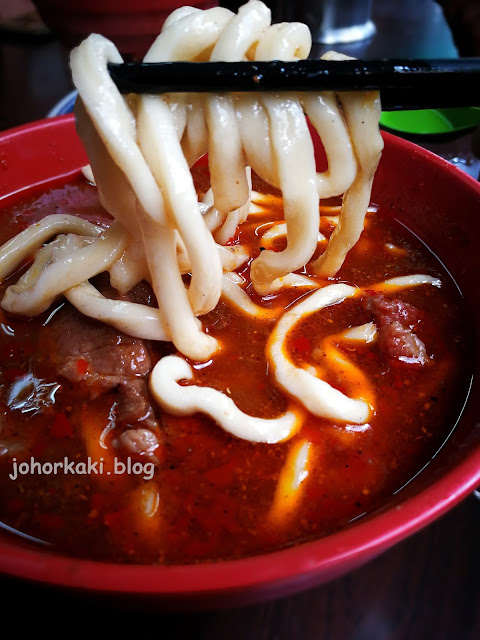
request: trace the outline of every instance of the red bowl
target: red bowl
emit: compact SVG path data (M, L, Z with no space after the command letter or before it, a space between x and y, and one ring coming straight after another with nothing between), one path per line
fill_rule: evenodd
M125 0L32 0L45 23L66 47L71 48L77 45L91 33L98 33L113 41L122 55L138 58L142 58L161 30L165 20L172 11L184 5L183 0L137 0L133 2ZM218 0L194 0L188 4L200 9L207 9L218 5Z
M471 392L461 417L446 443L426 468L384 507L339 532L315 541L277 552L235 561L189 566L153 566L117 565L76 559L47 551L6 533L0 533L0 572L45 583L117 597L139 598L145 601L154 600L156 607L193 608L236 606L289 594L333 579L364 563L436 519L454 506L480 483L480 358L476 352ZM480 236L480 184L439 157L402 139L384 133L385 148L374 184L373 201L393 208L397 218L406 224L439 256L462 290L476 333L480 325L480 289L477 278L480 271L480 252L474 239ZM86 161L85 153L76 135L72 115L30 124L0 135L0 205L7 202L10 195L60 176L74 175Z

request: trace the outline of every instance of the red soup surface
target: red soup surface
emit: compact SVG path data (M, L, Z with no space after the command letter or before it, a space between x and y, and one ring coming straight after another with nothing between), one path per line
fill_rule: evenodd
M177 417L163 413L148 395L148 372L159 358L175 351L171 344L128 339L117 332L83 316L62 299L38 318L15 317L1 311L0 338L0 398L2 417L0 432L0 522L71 555L125 563L189 563L237 558L276 550L326 535L381 507L424 467L445 441L466 397L469 373L467 332L460 293L435 256L386 209L378 208L367 216L365 230L336 278L317 280L321 287L339 281L365 288L363 294L312 314L294 328L286 343L291 360L299 367L322 365L325 340L363 374L373 392L375 412L366 426L338 424L305 413L302 427L290 440L277 444L257 444L231 436L206 416ZM194 384L213 387L227 394L244 413L267 418L276 417L287 408L288 397L276 386L265 357L265 345L276 320L247 317L222 299L216 309L201 319L205 330L222 342L222 351L210 363L194 363ZM110 220L99 204L96 190L81 177L68 184L53 184L48 191L31 193L2 212L1 243L50 213L70 213L108 226ZM393 308L401 315L416 339L424 345L424 364L401 357L386 337L371 343L350 345L335 342L335 336L348 328L377 320L382 326L382 306ZM230 244L246 244L254 258L263 248L262 233L283 219L280 197L257 178L253 187L270 195L263 203L265 210L243 224ZM285 498L283 510L280 481L290 452L303 443L309 448L309 463L296 496ZM426 285L403 289L382 299L367 288L392 277L417 273L439 277L442 287ZM139 349L144 358L133 374L135 384L108 378L104 371L91 371L95 361L138 356ZM141 426L152 428L161 442L151 458L120 446L122 432ZM286 307L309 294L308 290L291 288L262 299L250 289L248 263L238 269L254 302L271 308ZM321 231L327 238L334 229L336 209L322 209ZM139 285L129 299L154 304L148 285ZM342 377L325 367L327 382L344 392ZM195 176L199 192L206 190L206 177L200 168ZM87 356L79 355L78 344L94 340ZM281 251L286 241L280 236L268 246ZM108 280L100 275L96 285L108 292ZM2 292L18 278L18 272L2 285Z

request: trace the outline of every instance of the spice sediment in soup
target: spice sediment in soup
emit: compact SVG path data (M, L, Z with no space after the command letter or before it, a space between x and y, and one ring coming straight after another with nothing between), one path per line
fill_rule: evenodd
M276 550L326 535L381 507L424 466L445 440L466 395L468 370L465 321L460 294L436 258L383 207L369 217L361 239L351 251L338 275L323 283L343 282L366 288L365 294L330 306L303 319L288 335L287 349L296 367L322 366L324 339L372 320L368 286L402 274L423 273L441 278L442 287L418 286L388 296L416 308L415 333L425 345L429 360L423 367L386 355L377 343L336 344L336 348L366 376L375 394L375 413L366 425L337 423L305 413L301 428L289 441L276 444L253 443L231 436L203 414L186 417L168 415L152 402L161 440L153 473L113 473L109 460L146 464L149 459L118 447L119 434L130 426L118 414L122 384L105 390L69 381L55 370L55 326L66 314L81 315L62 300L40 316L28 318L3 314L0 337L2 422L0 429L0 521L19 531L51 543L55 549L77 556L128 563L187 563L236 558ZM276 320L248 317L224 300L201 320L206 332L219 340L224 348L210 363L192 363L195 385L214 387L228 395L247 414L271 419L286 410L289 400L274 382L265 357L265 345ZM108 226L109 218L99 204L96 190L82 179L32 195L2 211L1 243L49 213L73 213ZM255 177L253 189L273 194L261 214L243 224L230 244L248 244L252 259L263 249L262 233L283 218L279 194ZM309 462L292 508L275 512L274 504L283 470L295 443L309 447ZM13 463L70 461L87 462L87 456L104 459L104 473L63 473L21 473L12 481ZM288 307L308 294L305 289L286 289L262 299L247 287L253 300L269 307ZM152 363L175 349L168 343L145 343ZM340 391L347 391L335 370L326 367L326 380ZM195 174L197 188L203 193L208 181L201 167ZM331 218L322 217L321 232L328 237L333 229ZM19 381L24 385L23 397L11 391ZM269 248L283 249L285 240L280 237ZM237 269L248 280L248 264ZM95 329L97 322L82 317L82 321ZM85 364L79 359L80 374Z

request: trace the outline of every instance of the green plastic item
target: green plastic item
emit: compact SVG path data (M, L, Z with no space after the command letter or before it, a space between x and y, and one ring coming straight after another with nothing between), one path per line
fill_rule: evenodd
M445 134L470 129L480 124L480 108L476 107L470 107L466 108L452 108L419 110L401 111L383 112L380 120L380 124L389 129L409 134L424 135L432 135Z

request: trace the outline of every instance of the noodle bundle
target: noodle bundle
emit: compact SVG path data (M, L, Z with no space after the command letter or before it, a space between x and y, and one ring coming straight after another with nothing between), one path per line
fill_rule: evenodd
M181 355L164 357L156 366L149 381L152 395L166 411L182 415L203 411L236 436L261 442L276 442L292 436L297 431L303 410L297 407L270 421L245 415L226 396L212 389L176 384L191 377L191 367L183 358L205 363L223 348L220 342L203 330L201 317L216 308L221 296L243 314L277 321L265 351L280 389L317 416L347 422L365 424L373 410L369 393L348 397L321 379L321 373L296 368L285 355L285 336L301 317L360 293L358 288L339 284L322 287L320 279L336 275L350 250L360 238L370 200L372 182L384 143L379 132L380 101L377 92L302 94L207 94L121 95L110 78L106 65L123 61L115 46L102 36L93 34L71 52L71 69L79 95L75 109L78 132L86 148L102 205L115 220L107 230L69 216L49 216L41 223L25 231L0 249L0 276L3 280L35 250L36 260L17 283L8 287L1 306L9 312L28 315L41 314L61 293L81 312L135 337L172 342ZM308 57L312 39L305 24L271 24L270 10L260 0L251 0L235 13L218 7L204 11L185 6L172 13L143 61L148 62L173 61L298 60ZM266 249L253 258L243 246L229 242L261 204L261 197L252 189L251 170L282 193L285 220L264 234ZM254 303L236 269L249 263L252 287L261 298L287 286L318 290L288 311ZM159 308L104 297L88 279L107 270L112 287L122 296L143 280L150 282ZM343 196L334 231L328 241L320 232L320 199ZM207 152L211 189L199 201L190 169ZM310 124L317 131L325 150L329 168L317 173ZM431 279L413 276L409 283L392 283L391 288L430 283ZM267 245L280 235L286 239L285 249L277 251ZM323 56L334 61L344 57L332 52Z

